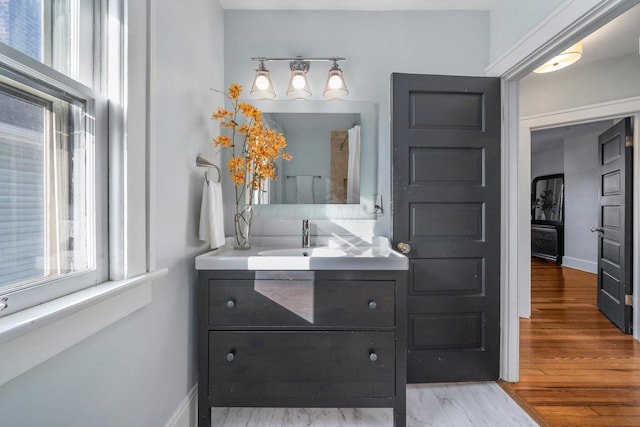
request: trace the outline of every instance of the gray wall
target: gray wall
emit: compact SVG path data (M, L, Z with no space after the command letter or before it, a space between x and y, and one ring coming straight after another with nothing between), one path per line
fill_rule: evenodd
M491 29L490 44L491 42L490 57L491 61L494 61L509 50L511 46L542 21L546 16L563 3L564 0L547 0L525 1L503 0L496 0L491 11L490 19Z
M208 88L222 85L222 13L217 2L209 0L190 0L179 3L167 0L152 1L156 13L151 20L157 35L151 54L154 75L151 102L157 114L152 125L157 165L155 180L156 204L152 208L155 219L155 249L157 267L169 267L168 275L154 282L152 300L150 304L0 387L0 424L9 427L44 426L58 427L93 426L164 426L196 381L195 303L194 290L195 285L194 256L206 249L197 239L196 227L202 186L201 173L194 168L197 151L208 152L213 129L209 118L214 100ZM145 141L130 141L142 145Z
M561 139L555 146L541 151L532 152L531 157L531 174L532 180L537 177L545 175L564 173L564 149L563 142Z
M225 11L225 88L234 81L250 89L256 66L249 58L256 56L344 56L348 60L341 65L350 93L347 100L372 101L378 104L379 113L378 128L378 192L383 195L385 213L375 224L375 233L388 236L390 232L390 151L389 111L390 95L390 76L391 72L483 76L489 59L489 12L373 12ZM314 99L322 99L322 91L330 64L312 63L309 78ZM284 93L289 78L288 64L267 64L279 99L286 99ZM226 203L227 235L232 231L230 222L232 203ZM297 222L292 230L299 232Z
M598 195L598 136L613 124L610 120L592 125L581 133L569 135L564 140L565 153L564 158L565 182L565 257L563 264L567 266L581 269L595 273L597 260L597 236L590 232L590 228L598 224L598 209L599 204Z

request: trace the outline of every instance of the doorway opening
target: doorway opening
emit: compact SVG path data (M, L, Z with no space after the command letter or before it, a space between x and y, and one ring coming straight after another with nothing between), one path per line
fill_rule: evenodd
M597 275L597 293L598 309L626 334L631 332L631 309L625 297L632 294L632 279L633 259L631 255L632 235L632 220L630 214L633 203L632 156L630 144L633 127L631 117L611 120L603 120L531 132L531 174L536 187L563 179L559 192L554 186L550 189L532 188L532 208L531 231L532 256L549 258L554 252L558 255L557 262L565 268L570 268ZM539 207L540 203L546 203L546 212L561 212L565 215L547 220L538 219L545 214ZM552 171L560 178L540 181L540 174ZM532 284L535 271L532 267Z
M531 262L531 178L530 163L531 131L561 126L571 123L578 124L630 115L637 124L640 117L640 93L623 84L621 93L603 95L604 83L619 83L608 74L591 75L596 79L587 85L579 79L573 80L553 91L544 91L537 86L532 92L538 95L541 109L533 112L520 102L526 95L526 77L537 66L554 53L562 50L638 5L638 1L619 0L590 6L563 9L548 22L543 23L524 39L517 50L510 52L491 65L486 71L491 75L500 75L503 79L503 105L506 116L503 129L503 177L505 184L503 188L503 264L502 277L505 284L502 296L503 306L501 377L508 381L518 381L519 369L519 318L531 316L530 282ZM638 169L638 132L632 142L634 149L634 162L633 181L640 182L640 176ZM568 84L581 88L577 99L569 99L569 105L559 105L567 99ZM637 292L633 297L635 338L638 339L638 310L639 300ZM638 191L636 187L633 206L634 225L638 224L640 213ZM639 266L635 264L633 274L634 288L638 289ZM633 251L638 254L639 244L638 233L633 234ZM637 55L637 37L635 43L635 59ZM611 64L606 61L600 65L607 66Z

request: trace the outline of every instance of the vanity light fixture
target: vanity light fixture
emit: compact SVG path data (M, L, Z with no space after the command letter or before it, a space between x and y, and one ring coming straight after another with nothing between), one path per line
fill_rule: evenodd
M555 71L567 67L572 64L576 62L581 58L583 50L582 47L582 42L578 42L572 46L550 60L541 66L535 69L533 73L546 73Z
M338 61L343 61L347 58L340 57L310 58L298 56L299 57L287 57L279 58L255 57L250 59L260 63L255 76L251 92L252 96L262 99L272 99L276 96L270 79L269 72L264 65L265 62L289 62L291 74L286 92L287 96L297 99L303 99L311 96L307 74L310 68L310 62L333 62L324 88L323 95L329 99L339 99L349 94L344 80L343 73L338 64Z
M260 65L256 71L256 76L255 76L250 94L255 97L262 99L272 99L276 96L270 76L268 71L264 65L264 61L260 61Z

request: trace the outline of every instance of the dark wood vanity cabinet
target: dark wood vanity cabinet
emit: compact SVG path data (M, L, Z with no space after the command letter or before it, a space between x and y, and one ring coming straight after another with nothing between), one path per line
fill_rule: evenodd
M406 271L296 271L274 272L230 271L200 271L199 300L199 427L211 426L211 407L336 407L340 408L393 407L396 426L406 426L406 319L404 299L406 280Z

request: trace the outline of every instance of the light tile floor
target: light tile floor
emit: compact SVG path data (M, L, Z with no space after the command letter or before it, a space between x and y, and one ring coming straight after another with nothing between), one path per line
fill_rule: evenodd
M407 427L435 426L440 427L502 427L537 426L533 419L494 382L466 383L411 385L407 386ZM380 427L393 426L391 409L369 408L365 409L283 408L212 408L212 427L302 427L306 426L321 427Z

